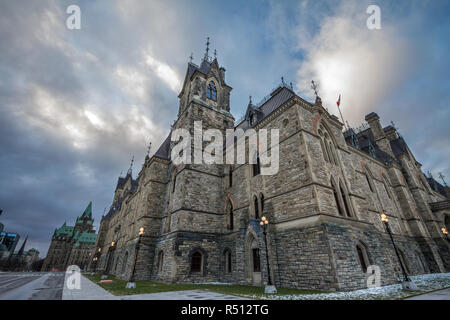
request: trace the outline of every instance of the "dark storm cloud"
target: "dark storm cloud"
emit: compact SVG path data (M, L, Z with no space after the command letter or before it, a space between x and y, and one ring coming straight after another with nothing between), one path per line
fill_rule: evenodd
M448 164L449 150L449 87L448 42L444 41L449 24L443 17L448 7L434 4L427 7L417 2L400 5L381 1L385 29L375 37L356 22L365 20L368 2L304 1L247 1L243 2L177 1L54 1L3 1L0 6L0 207L5 211L1 219L7 230L30 236L28 245L46 253L53 230L65 221L71 225L92 199L97 226L104 207L110 205L116 180L120 172L128 169L131 156L135 155L134 175L140 170L148 142L153 141L153 153L167 134L178 110L178 93L185 74L188 57L192 51L197 64L203 55L205 38L211 36L211 52L217 48L219 63L227 68L226 80L232 87L231 110L236 118L243 114L250 94L257 102L284 77L288 81L298 80L297 88L303 96L312 98L308 83L313 77L321 82L324 101L332 112L335 105L335 90L345 90L345 112L352 123L361 122L366 112L377 111L385 123L394 119L424 167L442 171L450 177ZM329 72L317 69L324 57L344 65L350 56L352 65L376 71L372 74L356 71L348 79L333 80ZM65 8L71 4L79 4L82 14L81 30L67 30ZM380 85L359 89L370 77ZM379 59L368 59L365 55L375 48ZM380 63L386 71L378 72L376 63ZM355 105L348 104L350 96Z

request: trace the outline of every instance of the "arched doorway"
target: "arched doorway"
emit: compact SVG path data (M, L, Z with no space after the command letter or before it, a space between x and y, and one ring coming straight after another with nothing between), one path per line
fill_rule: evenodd
M253 232L249 232L247 236L245 251L246 255L246 266L247 282L251 284L256 286L260 286L262 282L261 275L261 256L260 251L257 240Z

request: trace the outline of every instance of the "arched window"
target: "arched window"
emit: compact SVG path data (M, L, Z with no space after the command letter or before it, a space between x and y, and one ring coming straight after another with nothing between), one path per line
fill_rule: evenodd
M369 258L366 246L363 243L359 242L356 246L357 253L359 262L362 270L365 274L367 270L367 268L370 264Z
M230 200L229 200L227 204L227 212L228 216L227 227L228 230L233 230L234 228L234 221L233 210L233 206Z
M261 213L263 216L264 212L264 196L261 192L260 197L261 209Z
M254 248L252 249L253 267L253 272L259 272L261 271L260 260L260 253L259 248Z
M346 194L343 189L341 183L340 185L340 189L342 198L344 205L345 210L348 217L352 216L351 215L351 212L349 208L348 200Z
M175 191L176 181L177 174L175 173L174 175L172 189L172 193L176 192Z
M258 200L256 196L254 196L253 199L254 205L255 215L255 219L259 219L259 215Z
M202 254L198 251L196 251L196 252L192 254L191 268L191 272L201 272L202 270Z
M325 161L336 165L338 164L337 159L337 155L336 153L334 144L331 137L331 133L329 133L327 129L321 124L319 127L318 132L320 139L321 148L324 156Z
M375 190L372 182L372 176L370 172L366 167L365 170L364 174L368 185L370 190L372 193L376 191Z
M207 89L207 98L214 100L212 101L217 101L217 90L215 85L213 81L211 81L208 86Z
M163 265L164 255L163 251L160 251L158 255L157 266L157 268L158 272L162 272L163 268Z
M388 185L386 177L383 174L383 184L385 191L387 194L389 199L393 198L391 196L391 194L388 188Z
M232 271L232 262L231 251L228 249L226 249L224 253L224 263L225 261L224 269L226 273L231 273Z
M253 164L253 176L259 175L260 173L260 160L258 152L256 155L256 162L257 163Z
M341 216L344 216L344 213L342 208L341 205L338 194L336 186L332 180L331 184L333 188L333 193L336 206L338 210L338 214Z

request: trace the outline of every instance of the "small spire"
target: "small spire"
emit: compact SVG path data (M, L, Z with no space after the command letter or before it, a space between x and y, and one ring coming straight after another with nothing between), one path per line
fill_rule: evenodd
M152 143L150 142L149 141L149 145L147 149L146 159L149 159L149 155L151 150Z
M134 155L133 155L131 160L130 167L127 172L127 175L132 175L132 170L134 159Z
M205 54L203 59L204 61L208 61L209 59L209 46L210 44L209 39L211 38L207 37L206 48Z
M252 105L252 97L250 94L249 99L249 105Z
M214 57L216 60L217 56L217 51L215 48L214 53Z
M191 55L189 57L191 64L193 61L193 54L191 51Z
M285 85L284 78L282 75L281 80L283 87Z
M314 81L313 79L311 82L312 83L311 88L311 90L312 88L315 94L316 98L318 97L318 93L317 88L318 90L318 86Z
M293 92L293 85L291 81L290 84L290 88Z

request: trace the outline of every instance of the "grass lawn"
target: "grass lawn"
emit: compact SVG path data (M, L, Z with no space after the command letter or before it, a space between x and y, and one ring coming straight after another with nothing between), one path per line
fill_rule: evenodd
M100 283L101 278L101 274L97 274L93 275L89 274L84 274L87 278L117 296L124 295L129 295L151 293L186 290L202 290L232 295L243 296L251 296L254 298L263 298L269 295L264 295L264 287L247 286L243 285L197 284L170 284L147 281L136 281L136 289L125 289L127 281L118 279L109 274L107 279L113 281L110 283ZM319 291L305 290L282 288L277 288L278 292L276 296L306 294L323 293L325 292Z

